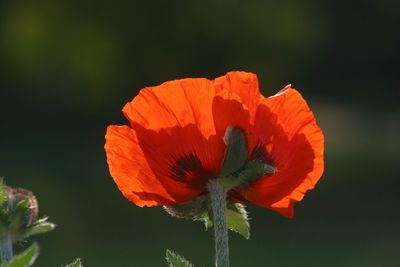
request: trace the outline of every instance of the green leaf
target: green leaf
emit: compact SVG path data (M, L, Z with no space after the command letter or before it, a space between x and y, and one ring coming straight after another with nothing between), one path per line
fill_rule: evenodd
M32 266L39 254L39 247L37 243L33 243L33 244L21 253L18 255L12 258L9 262L0 264L0 267L27 267Z
M167 250L166 253L166 259L169 265L169 267L193 267L193 265L188 261L186 259L170 250Z
M43 223L36 224L26 229L23 233L23 239L28 238L28 237L33 235L45 233L53 230L56 226L56 225L50 222L41 222Z
M224 161L221 170L220 177L225 177L230 175L234 173L243 167L243 166L247 160L247 144L245 135L240 128L228 128L225 133L224 140L227 146L225 153Z
M83 266L80 259L79 258L77 259L72 263L64 266L65 267L81 267Z
M229 229L233 231L238 233L247 239L249 239L250 235L250 228L249 219L247 215L247 212L244 205L237 203L235 204L229 204L227 210L227 222Z

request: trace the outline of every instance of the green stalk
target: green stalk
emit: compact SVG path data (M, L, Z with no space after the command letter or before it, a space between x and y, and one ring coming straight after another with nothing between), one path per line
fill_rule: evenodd
M213 179L208 182L207 188L210 194L212 208L213 214L213 219L215 242L215 247L216 267L229 267L229 253L228 234L227 219L226 215L227 205L226 199L227 195L227 192L222 183L220 179Z
M12 239L10 234L6 234L3 238L0 239L0 254L1 262L4 263L9 261L12 259L13 255Z

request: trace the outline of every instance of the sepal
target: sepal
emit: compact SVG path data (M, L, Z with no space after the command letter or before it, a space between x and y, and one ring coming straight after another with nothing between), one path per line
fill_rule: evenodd
M226 131L223 139L227 147L225 151L225 155L220 174L220 177L225 177L230 175L241 169L247 160L248 156L247 155L247 144L246 137L242 129L236 128L228 127Z
M250 235L250 227L248 215L244 205L239 203L229 203L227 209L227 220L228 228L233 231L243 236L244 238L249 239Z
M210 229L213 225L213 215L211 206L210 201L208 195L202 195L189 202L183 204L177 205L171 205L163 207L165 211L169 214L174 217L191 220L201 221L204 223L206 230ZM227 213L227 220L228 228L233 231L239 234L248 239L250 235L250 227L248 215L244 205L239 203L235 203L229 202L228 198Z
M202 195L197 197L191 201L178 205L173 205L163 206L164 210L169 214L174 217L191 220L203 221L207 230L212 226L212 218L210 218L209 212L211 208L208 196Z
M231 175L226 177L221 178L224 185L228 190L233 188L240 187L244 188L248 186L252 182L267 174L273 174L276 172L276 168L273 166L257 160L253 160L247 162L242 169Z

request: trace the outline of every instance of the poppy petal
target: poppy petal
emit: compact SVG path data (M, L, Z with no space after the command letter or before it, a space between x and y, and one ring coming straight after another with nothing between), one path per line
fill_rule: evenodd
M226 74L227 75L214 79L213 83L216 90L226 90L234 93L240 98L240 102L244 104L248 109L250 113L250 119L251 121L254 115L261 96L258 83L258 79L256 75L252 73L248 72L238 71L233 71Z
M258 108L254 124L249 133L249 147L250 151L260 145L264 147L269 158L277 169L275 174L262 177L250 185L247 189L240 192L243 198L250 202L275 210L285 216L289 217L293 216L293 203L301 200L308 189L313 189L323 172L323 165L324 137L322 131L317 125L314 115L301 95L295 90L287 87L274 96L262 99Z
M222 140L224 136L227 129L231 127L245 129L249 128L249 112L246 107L242 104L235 94L229 91L224 91L224 94L221 96L216 96L213 101L212 106L212 110L215 129L217 136Z
M174 202L174 198L170 195L159 181L148 165L147 161L142 150L139 145L137 137L134 131L129 126L118 126L112 125L107 128L105 149L108 163L111 175L118 187L125 197L139 206L153 206L169 204Z
M213 98L215 97L215 90L210 81L203 78L188 78L166 82L158 86L144 88L140 92L133 100L124 106L123 112L126 118L130 121L131 125L136 124L142 125L145 129L155 129L168 128L177 126L184 127L193 123L206 137L215 134L213 119L211 111Z

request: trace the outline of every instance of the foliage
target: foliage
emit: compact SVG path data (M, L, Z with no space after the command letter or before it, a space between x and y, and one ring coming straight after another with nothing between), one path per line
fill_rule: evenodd
M28 267L33 265L39 254L39 247L37 243L34 243L18 255L12 257L12 243L25 241L24 240L33 235L47 233L55 228L55 224L47 221L48 217L37 219L38 207L36 199L32 192L21 188L12 188L4 185L0 179L0 238L4 238L8 236L10 243L5 244L2 248L5 251L9 251L2 260L0 267ZM81 267L82 265L79 258L72 263L64 267Z
M167 250L166 253L166 259L169 265L169 267L193 267L193 265L183 257L170 250Z
M37 243L33 243L33 244L18 255L14 256L9 262L0 264L0 267L27 267L32 266L39 254L39 247Z
M63 267L81 267L83 266L80 259L79 258L77 259L72 263L65 266Z

